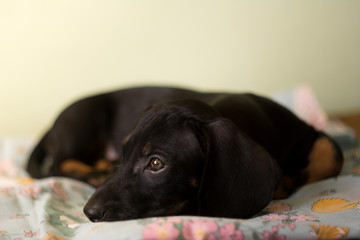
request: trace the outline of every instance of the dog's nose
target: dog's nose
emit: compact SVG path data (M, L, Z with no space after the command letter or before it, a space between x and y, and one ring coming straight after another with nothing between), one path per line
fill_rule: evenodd
M105 215L105 212L102 207L98 206L99 205L90 206L86 205L84 208L84 212L87 217L93 222L99 222L103 220Z

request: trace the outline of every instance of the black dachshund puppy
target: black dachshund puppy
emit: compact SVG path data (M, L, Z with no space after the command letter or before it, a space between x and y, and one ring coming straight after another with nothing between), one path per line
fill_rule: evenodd
M54 159L48 175L60 175L74 177L95 185L114 170L104 159L116 158L120 161L111 175L97 190L85 206L84 211L91 221L111 221L158 216L179 215L191 215L238 218L250 217L262 209L273 199L286 197L301 186L318 180L337 175L342 167L343 157L339 148L329 137L303 122L288 110L267 98L251 94L234 94L200 93L181 89L163 88L138 88L129 89L85 99L71 106L62 113L51 129L35 149L29 162L28 169L33 175L39 177L44 176L39 170L45 155L49 155ZM132 131L128 131L138 116L141 116ZM151 106L141 115L147 105Z

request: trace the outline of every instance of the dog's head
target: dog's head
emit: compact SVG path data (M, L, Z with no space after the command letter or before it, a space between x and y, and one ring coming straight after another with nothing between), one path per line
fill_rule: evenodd
M242 133L231 121L223 118L210 106L199 101L187 100L154 105L148 109L138 122L136 126L123 145L123 155L118 169L95 193L89 200L84 209L85 214L93 221L111 221L158 216L179 215L195 215L225 217L249 217L263 208L272 198L280 175L277 164L264 149Z

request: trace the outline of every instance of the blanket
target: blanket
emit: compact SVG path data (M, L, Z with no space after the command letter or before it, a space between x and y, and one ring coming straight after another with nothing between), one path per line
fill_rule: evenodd
M237 219L211 218L188 216L177 216L141 219L126 221L92 223L87 219L82 210L87 200L91 196L95 189L89 185L72 179L54 177L38 180L31 178L24 169L28 156L34 144L32 140L8 138L0 139L0 240L31 240L44 239L51 240L74 239L149 239L175 240L235 239L360 239L360 148L355 140L354 134L349 128L338 122L329 121L310 88L305 86L274 95L274 99L287 107L308 123L320 130L324 130L336 140L345 152L346 161L340 175L335 178L331 178L304 186L287 199L273 201L257 215L249 219Z
M179 216L140 219L128 221L93 223L88 220L82 211L84 205L95 189L89 185L75 180L57 177L53 177L39 180L29 177L24 168L29 153L33 145L32 141L8 138L4 138L0 142L0 239L22 240L29 239L46 239L50 240L73 239L347 239L360 238L360 147L348 148L345 153L346 160L340 176L304 186L288 199L273 201L257 215L249 219L204 218L205 217Z

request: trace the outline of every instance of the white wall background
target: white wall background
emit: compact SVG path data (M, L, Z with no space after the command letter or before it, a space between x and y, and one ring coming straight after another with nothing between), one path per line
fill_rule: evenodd
M304 83L313 87L322 105L331 113L343 113L360 109L360 1L339 1L239 0L58 0L0 0L0 135L40 136L64 107L77 98L100 91L141 84L162 84L193 87L202 90L250 91L268 94Z

